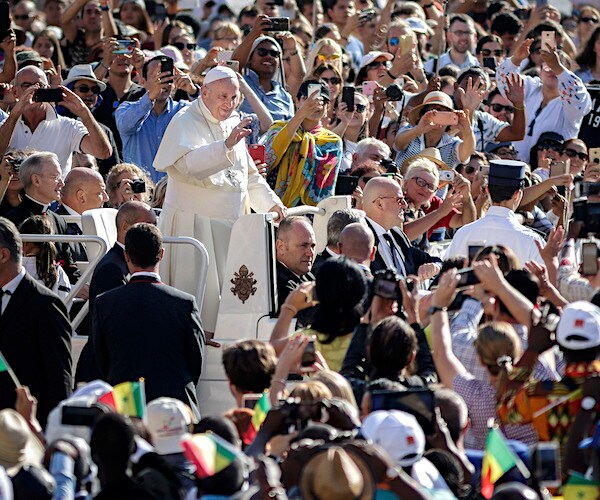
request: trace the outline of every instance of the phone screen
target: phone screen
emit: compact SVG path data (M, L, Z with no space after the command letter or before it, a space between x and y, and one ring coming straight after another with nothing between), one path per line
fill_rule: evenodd
M473 245L469 244L468 247L468 254L469 262L473 262L473 261L478 253L486 246L482 244L475 244Z
M0 41L4 39L8 34L11 25L10 20L10 8L8 2L4 1L0 1Z
M459 270L457 274L459 275L460 279L459 278L458 288L461 288L477 284L479 283L479 280L475 274L472 268L467 268Z
M536 468L537 478L540 485L550 487L559 486L561 482L560 464L559 451L557 443L539 443L536 449Z
M582 269L583 275L589 276L596 275L598 271L597 263L598 255L598 251L596 243L592 242L584 242L582 246Z
M400 410L414 415L427 436L434 432L434 421L435 415L434 411L435 405L435 397L433 392L428 389L414 389L416 390L398 391L376 391L371 394L372 407L372 411L381 410Z
M347 110L353 112L355 108L355 88L350 86L344 86L342 93L342 100L347 106Z
M355 176L349 176L339 175L337 179L335 190L335 194L340 196L351 195L353 194L358 184L359 178Z

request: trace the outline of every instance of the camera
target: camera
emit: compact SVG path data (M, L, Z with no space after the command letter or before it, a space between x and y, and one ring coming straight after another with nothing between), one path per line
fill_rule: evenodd
M399 174L399 170L394 160L390 158L382 158L384 159L380 160L380 165L384 168L385 168L387 173L395 174Z
M403 91L399 85L395 84L390 84L385 90L385 92L390 102L391 101L399 101L403 98L404 94Z
M133 193L145 193L146 191L146 184L144 180L142 179L134 179L130 181L130 186Z
M386 299L401 300L401 296L398 284L399 284L400 278L395 272L389 269L378 271L373 276L372 288L373 294Z

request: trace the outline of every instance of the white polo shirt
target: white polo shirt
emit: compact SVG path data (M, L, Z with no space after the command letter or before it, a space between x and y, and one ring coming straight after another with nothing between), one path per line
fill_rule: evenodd
M52 152L57 154L62 171L65 176L71 169L72 157L73 152L81 152L80 145L83 138L88 135L88 131L82 123L76 120L58 115L52 105L47 105L46 112L46 119L41 122L33 132L25 123L22 116L18 119L9 145L11 148L22 149L29 148L41 152Z

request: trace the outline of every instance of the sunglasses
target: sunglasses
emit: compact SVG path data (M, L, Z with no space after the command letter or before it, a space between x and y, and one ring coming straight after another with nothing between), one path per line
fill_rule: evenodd
M423 179L417 176L414 179L416 183L419 187L423 187L428 189L429 191L433 192L437 190L439 188L433 184L429 183Z
M543 143L539 145L538 144L538 149L541 150L550 150L560 152L562 151L562 147L560 144L552 143Z
M337 60L341 58L341 55L339 54L333 54L330 56L328 56L324 54L319 54L317 57L318 60L322 62Z
M464 166L465 173L471 175L469 174L473 174L476 170L476 168L470 165L465 165L467 166Z
M381 67L388 68L390 67L390 62L388 61L375 61L371 63L366 66L367 71L374 69L377 69Z
M488 49L483 49L479 52L485 57L488 57L492 55L499 57L505 55L505 51L501 49L492 50Z
M598 18L594 17L581 17L578 22L583 23L598 23Z
M279 51L271 49L261 48L257 48L257 52L260 57L267 57L265 56L269 55L272 57L277 58L279 55Z
M332 85L338 85L340 84L342 80L341 79L337 77L333 77L329 78L321 77L321 80Z
M78 87L74 87L74 90L76 90L82 93L87 93L91 91L94 94L98 95L101 93L101 89L98 85L92 86L85 85L81 85Z
M399 38L397 37L391 37L388 42L389 46L394 47L398 46L399 44Z
M33 17L27 14L25 15L15 15L13 16L15 20L27 20Z
M503 105L496 103L495 103L491 105L491 106L494 111L494 112L499 113L503 111L504 110L508 113L514 113L514 107L509 105Z
M361 113L365 111L366 109L366 105L362 104L357 104L356 103L355 108L358 113Z
M569 157L573 158L577 157L582 160L587 160L589 157L587 153L582 152L578 152L572 149L568 148L563 151L564 152L562 153Z
M172 44L181 51L187 48L189 50L195 50L197 46L195 43L188 43L186 44L181 42L177 42Z

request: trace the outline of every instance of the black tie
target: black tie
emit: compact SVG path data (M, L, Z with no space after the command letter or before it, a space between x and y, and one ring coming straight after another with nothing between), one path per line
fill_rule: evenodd
M393 261L394 266L398 274L404 275L405 271L402 259L398 251L391 235L387 233L383 233L383 237L389 246Z
M5 295L9 297L13 294L12 293L10 290L5 290L0 288L0 314L1 316L3 312L2 301L4 295Z

